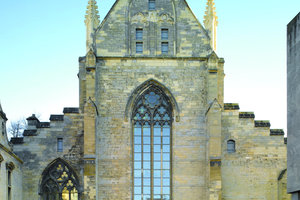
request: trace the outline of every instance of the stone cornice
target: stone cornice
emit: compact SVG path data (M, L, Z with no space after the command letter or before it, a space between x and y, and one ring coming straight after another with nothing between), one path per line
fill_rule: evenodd
M15 154L10 150L4 146L5 145L0 144L0 149L4 150L4 151L13 157L19 162L22 164L23 164L23 161Z

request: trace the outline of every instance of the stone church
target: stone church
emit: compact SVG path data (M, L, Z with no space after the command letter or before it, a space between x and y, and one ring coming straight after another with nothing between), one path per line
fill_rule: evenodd
M213 0L208 0L203 25L198 21L185 0L117 0L100 24L96 0L89 0L85 19L86 29L86 55L79 58L79 108L63 108L63 115L50 115L50 122L40 122L34 114L27 118L28 126L21 138L13 138L8 142L5 128L6 116L1 107L0 114L1 125L0 142L0 200L7 200L243 200L278 200L291 199L286 193L286 143L283 130L270 129L270 121L257 121L253 112L241 112L237 103L224 103L224 59L216 54L217 29L218 21Z

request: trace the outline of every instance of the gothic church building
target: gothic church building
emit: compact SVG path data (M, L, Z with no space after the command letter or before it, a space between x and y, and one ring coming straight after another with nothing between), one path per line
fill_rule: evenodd
M215 54L218 21L213 0L207 0L207 7L203 25L198 21L185 0L117 0L102 22L100 23L95 0L89 0L86 15L86 56L79 58L79 87L80 95L78 108L64 108L63 115L50 115L50 122L41 122L33 115L28 118L28 127L24 132L22 138L12 138L10 145L7 141L5 129L1 134L0 159L1 174L0 185L0 199L7 200L242 200L278 200L291 199L286 193L286 147L283 131L270 129L270 121L256 121L254 112L240 112L238 104L224 103L224 59ZM2 126L5 128L6 117L1 108L0 117Z

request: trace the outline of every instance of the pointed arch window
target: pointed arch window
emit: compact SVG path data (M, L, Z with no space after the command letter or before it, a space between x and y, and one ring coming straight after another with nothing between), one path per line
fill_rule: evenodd
M172 114L172 107L168 97L158 88L153 86L148 89L137 99L133 113L132 119L133 123L133 183L134 200L171 200L171 155L172 123L173 119Z
M79 200L80 198L78 177L77 176L70 166L64 161L60 159L59 159L55 161L44 171L41 186L41 194L42 200Z

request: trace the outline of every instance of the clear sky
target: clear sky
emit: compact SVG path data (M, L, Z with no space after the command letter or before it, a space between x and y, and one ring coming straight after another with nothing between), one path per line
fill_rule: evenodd
M85 35L84 16L88 0L16 0L12 1L0 0L0 100L3 108L10 120L16 120L22 117L27 117L33 113L40 114L43 121L48 121L50 114L61 114L64 107L78 107L78 56L85 56ZM218 56L225 58L225 102L240 104L241 111L254 111L258 120L271 120L272 128L286 128L286 26L296 15L300 10L300 0L215 0L219 20L218 35ZM206 0L186 0L201 23L204 16ZM102 20L114 2L114 0L98 0L99 12Z

